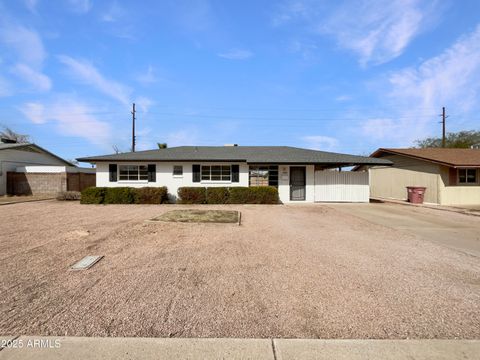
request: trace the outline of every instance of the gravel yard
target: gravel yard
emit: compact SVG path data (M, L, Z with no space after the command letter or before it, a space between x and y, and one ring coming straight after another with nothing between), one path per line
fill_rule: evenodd
M480 258L383 225L376 224L326 205L264 206L208 206L209 209L228 209L242 211L242 224L154 223L145 220L174 209L207 207L163 205L81 205L77 203L49 201L0 206L0 335L136 336L153 337L394 338L480 338ZM105 255L103 259L88 271L69 271L69 266L86 255ZM438 211L438 217L466 216ZM469 216L468 221L480 221L479 217Z

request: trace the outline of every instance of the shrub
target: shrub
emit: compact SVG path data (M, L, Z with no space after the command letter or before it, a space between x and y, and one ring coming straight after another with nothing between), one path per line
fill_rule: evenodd
M229 203L232 204L279 204L279 198L278 191L275 187L269 186L259 186L257 187L234 187L230 188L230 192Z
M230 204L247 204L254 203L252 197L252 193L249 187L233 187L229 189L230 194L229 201Z
M112 187L106 189L105 197L104 200L104 204L130 204L134 203L134 189L130 187Z
M229 200L230 194L229 188L225 187L211 187L206 189L206 203L209 204L227 204Z
M142 188L138 188L134 189L134 202L137 204L160 204L168 202L168 195L166 187L144 187Z
M251 190L252 194L252 198L254 199L254 203L259 204L278 204L280 200L279 201L279 196L277 188L270 186L262 186L260 187L254 187L248 188Z
M88 187L81 192L81 201L80 199L81 204L103 204L104 202L105 195L106 191L107 188L103 187Z
M178 195L180 199L179 203L184 204L202 204L206 203L206 188L204 187L180 187L178 190Z
M81 198L81 193L78 191L64 191L57 193L56 199L60 201L80 200Z

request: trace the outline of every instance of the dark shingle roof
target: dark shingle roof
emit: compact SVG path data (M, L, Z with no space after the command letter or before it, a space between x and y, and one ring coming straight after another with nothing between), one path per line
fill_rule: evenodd
M386 153L401 155L451 166L459 167L464 166L480 167L480 149L445 148L422 148L418 149L412 148L402 149L384 148L380 148L370 156L379 157Z
M340 164L351 165L356 164L391 165L390 161L383 159L328 152L284 146L182 146L170 148L124 153L109 155L78 158L77 160L83 162L116 161L235 161L252 163L309 164Z

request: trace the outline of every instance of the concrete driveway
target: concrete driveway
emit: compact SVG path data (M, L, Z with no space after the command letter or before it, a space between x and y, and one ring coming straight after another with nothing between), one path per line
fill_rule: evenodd
M404 205L384 203L371 203L369 204L331 204L330 207L342 212L361 218L373 223L384 226L417 236L425 240L446 246L475 256L480 257L480 217L461 214L453 212Z

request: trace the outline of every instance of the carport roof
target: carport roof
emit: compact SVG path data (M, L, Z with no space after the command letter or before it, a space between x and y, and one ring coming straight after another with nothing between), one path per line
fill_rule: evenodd
M445 148L419 148L421 149L409 148L405 149L399 148L380 148L371 155L373 157L380 157L386 154L392 154L405 156L449 166L454 167L480 167L480 149Z
M77 161L94 163L104 161L203 161L207 162L212 161L223 161L230 162L234 161L252 163L299 164L327 164L334 165L351 166L359 164L366 165L391 165L392 163L388 160L369 157L313 150L286 146L182 146L170 148L107 155L78 158Z

